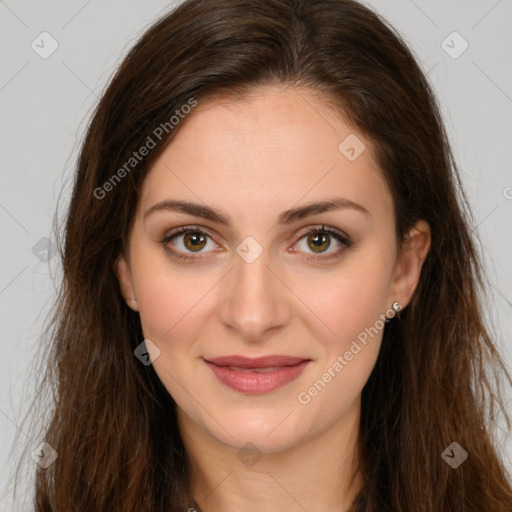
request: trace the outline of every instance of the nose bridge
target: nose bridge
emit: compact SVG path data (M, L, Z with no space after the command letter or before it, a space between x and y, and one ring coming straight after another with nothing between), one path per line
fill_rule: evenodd
M260 252L250 240L248 244L241 243L234 258L234 268L230 274L230 281L226 291L221 309L221 319L223 323L237 330L239 335L245 339L257 341L263 337L268 330L284 324L288 317L289 307L284 286L269 268L271 264L270 252L267 248Z

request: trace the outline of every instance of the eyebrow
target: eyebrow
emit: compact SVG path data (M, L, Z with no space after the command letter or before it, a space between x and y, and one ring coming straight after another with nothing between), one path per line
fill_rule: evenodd
M371 215L367 209L361 205L351 200L345 198L337 197L325 201L309 203L302 206L284 211L278 217L277 224L287 225L309 216L330 211L349 209L355 210L364 214L370 217ZM158 211L172 211L179 212L206 219L216 223L231 227L232 225L231 219L219 210L201 204L179 200L164 200L150 207L144 214L144 218Z

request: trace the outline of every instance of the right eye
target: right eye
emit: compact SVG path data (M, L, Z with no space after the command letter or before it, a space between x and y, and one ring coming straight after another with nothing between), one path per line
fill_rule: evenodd
M207 245L208 241L211 237L204 231L194 226L185 226L176 229L165 237L161 242L164 246L167 252L172 256L187 261L200 259L204 258L200 252ZM176 240L180 241L177 243L180 247L176 250ZM192 255L195 253L201 254L199 257ZM212 239L212 245L216 245ZM174 248L170 248L171 244Z

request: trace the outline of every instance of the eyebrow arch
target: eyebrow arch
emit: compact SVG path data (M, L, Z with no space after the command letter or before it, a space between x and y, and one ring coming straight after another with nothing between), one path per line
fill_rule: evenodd
M336 197L325 201L309 203L302 206L284 211L278 217L278 224L286 225L309 216L329 211L347 209L352 209L361 212L367 216L371 216L368 210L361 205L351 200L339 197ZM231 219L217 209L196 203L178 200L164 200L150 207L144 214L144 218L157 211L175 211L206 219L216 223L231 227Z

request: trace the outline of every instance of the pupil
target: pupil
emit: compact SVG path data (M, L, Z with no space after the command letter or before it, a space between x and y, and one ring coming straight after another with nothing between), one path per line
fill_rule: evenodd
M325 238L324 235L316 235L316 238L314 238L318 241L319 241L319 237L322 236L320 237ZM321 245L321 243L325 243L323 241L319 244L314 243L316 244L314 245Z

